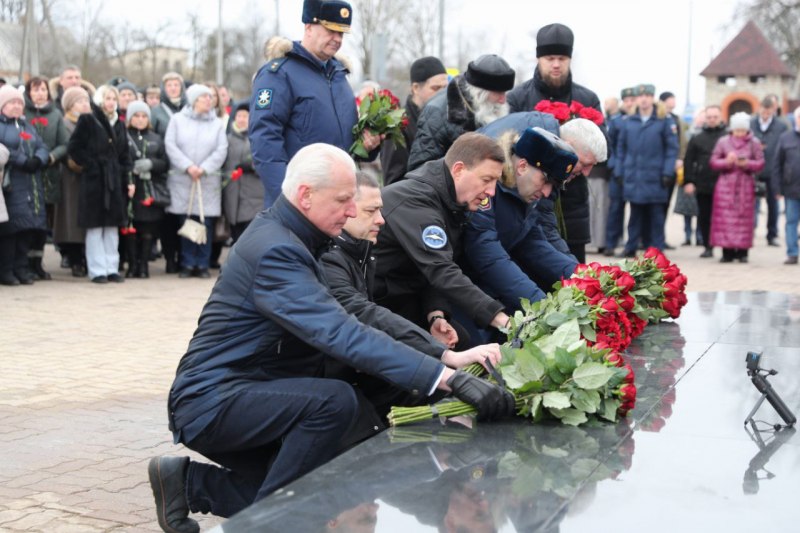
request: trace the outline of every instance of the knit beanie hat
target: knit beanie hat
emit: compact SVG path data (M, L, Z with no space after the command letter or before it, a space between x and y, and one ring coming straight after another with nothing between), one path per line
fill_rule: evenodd
M117 89L120 93L124 90L128 90L133 92L134 94L138 94L138 90L136 86L132 83L128 81L124 81L116 86Z
M428 56L415 60L410 67L410 81L413 83L423 83L433 76L441 74L446 74L446 70L443 64L438 58L432 56Z
M61 98L62 106L65 112L69 111L77 102L79 100L84 97L90 99L88 92L83 87L75 86L65 90Z
M471 85L488 91L503 92L511 90L514 86L515 72L503 58L494 54L487 54L479 57L475 60L469 63L465 76L466 81Z
M744 112L737 112L730 117L729 126L731 130L740 129L750 130L750 115Z
M149 106L145 102L138 100L129 103L127 109L126 113L127 121L136 113L141 112L146 114L149 122L151 119L151 111Z
M196 101L200 96L205 94L212 95L212 92L210 88L202 84L197 83L190 86L186 91L186 96L189 106L193 107Z
M2 112L2 108L8 103L16 99L21 101L24 103L23 93L8 83L7 85L0 87L0 112Z
M549 55L561 55L571 57L572 55L574 40L574 35L570 28L560 23L555 23L544 26L537 32L537 43L536 54L537 58Z

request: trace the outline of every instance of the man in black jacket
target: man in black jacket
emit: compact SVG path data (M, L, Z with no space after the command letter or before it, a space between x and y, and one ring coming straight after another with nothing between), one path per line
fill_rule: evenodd
M497 181L501 175L505 159L501 147L489 137L472 132L466 133L457 139L443 159L428 162L416 171L409 173L405 179L384 189L383 196L386 225L379 235L376 250L377 265L374 301L424 328L441 328L451 321L451 313L458 311L465 313L480 328L491 326L499 329L506 326L509 317L503 312L504 305L477 288L458 266L463 254L462 239L468 215L494 195Z
M363 323L385 332L391 337L454 368L460 368L476 362L481 363L488 357L491 363L496 364L501 360L499 344L482 345L462 352L452 352L453 343L448 335L440 335L438 329L431 330L435 336L399 315L374 303L373 298L376 261L371 250L385 221L380 213L383 206L380 187L376 179L365 172L357 172L356 216L347 221L340 236L334 239L335 246L321 258L331 292L345 310ZM325 377L345 380L359 388L375 407L378 414L384 416L392 405L408 405L420 402L386 381L357 371L352 367L329 357L325 365Z
M779 246L777 239L778 235L777 224L779 212L779 207L776 197L777 192L773 188L771 177L779 137L789 129L786 123L777 116L777 102L769 97L762 99L758 113L754 113L751 119L751 128L753 135L759 139L764 150L765 164L763 171L757 175L757 179L766 184L767 224L767 242L769 246ZM758 218L758 213L760 206L760 200L757 196L755 205L756 213L756 227Z
M533 111L538 103L544 100L554 102L562 102L569 106L573 101L596 110L600 115L598 121L604 134L606 133L602 120L602 111L599 99L594 92L583 86L573 82L570 69L574 40L574 35L570 28L560 23L554 23L542 27L537 34L537 64L532 78L509 92L507 98L511 112ZM577 176L561 194L561 202L564 215L565 231L562 235L569 246L570 252L581 262L585 262L585 245L591 241L590 228L590 214L588 181L586 176Z
M418 119L425 104L442 89L447 86L448 80L446 70L441 61L435 57L428 56L418 59L412 63L410 70L411 92L407 99L405 108L408 121L402 133L405 140L405 147L397 146L390 140L385 140L381 147L381 162L383 173L383 184L388 185L403 178L407 171L409 152L416 136Z
M698 226L702 235L705 249L699 257L704 258L713 257L713 249L710 243L710 227L713 199L713 194L718 174L711 169L709 162L714 148L717 142L726 132L726 128L722 118L721 108L715 104L707 107L705 111L706 117L702 131L691 138L688 143L684 160L684 193L688 195L695 194L698 206Z
M466 72L453 78L444 90L432 98L424 108L419 119L417 133L408 158L408 171L413 171L423 164L443 157L455 140L464 133L474 131L509 113L509 106L506 100L506 92L514 87L515 72L502 57L492 54L485 54L470 62Z

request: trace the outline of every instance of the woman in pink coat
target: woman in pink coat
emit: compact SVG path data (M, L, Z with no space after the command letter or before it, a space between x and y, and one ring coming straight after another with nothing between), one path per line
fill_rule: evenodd
M754 175L763 169L765 163L763 151L760 143L750 131L750 118L747 113L739 112L732 116L729 124L731 133L720 138L716 144L711 157L710 164L711 168L720 173L714 191L712 207L711 232L711 246L718 246L723 248L722 263L729 263L736 259L745 264L748 260L748 249L752 247L753 238L754 216L753 208L755 183Z

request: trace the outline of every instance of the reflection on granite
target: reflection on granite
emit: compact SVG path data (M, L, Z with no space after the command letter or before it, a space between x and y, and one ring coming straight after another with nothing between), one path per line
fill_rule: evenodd
M576 428L559 425L533 425L520 420L469 427L431 422L384 432L254 505L218 527L216 531L348 531L371 532L444 531L562 532L581 531L800 531L792 512L800 479L800 439L791 428L775 432L770 426L781 420L766 402L757 413L760 432L749 434L742 422L760 396L745 374L745 352L763 350L762 367L780 370L768 379L792 411L800 414L800 297L762 291L738 293L692 293L679 321L651 326L628 349L639 392L636 408L623 423Z

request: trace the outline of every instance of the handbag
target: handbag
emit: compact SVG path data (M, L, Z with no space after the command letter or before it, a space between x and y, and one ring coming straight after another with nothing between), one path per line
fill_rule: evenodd
M171 205L171 194L168 186L166 180L160 179L162 180L151 180L151 189L154 205L159 207L166 208Z
M202 195L200 182L193 180L189 198L189 203L187 209L187 217L184 223L178 231L178 235L200 245L206 244L207 240L207 233L204 221ZM197 192L200 223L190 218L195 191Z

